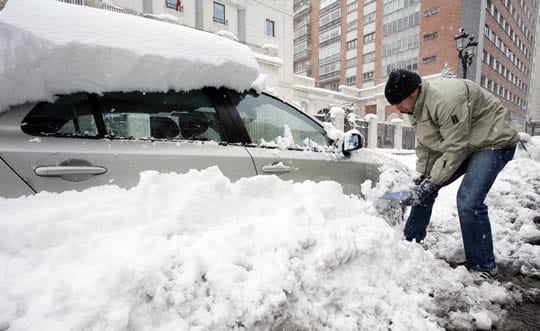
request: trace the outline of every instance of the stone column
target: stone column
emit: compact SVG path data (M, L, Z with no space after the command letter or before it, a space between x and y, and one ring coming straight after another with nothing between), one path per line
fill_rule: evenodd
M203 1L195 1L195 28L200 30L204 30L204 20L203 5Z
M390 121L394 126L394 149L398 150L399 152L402 148L403 144L402 140L403 134L403 121L400 119L394 119Z
M341 131L344 131L344 110L340 107L332 107L330 110L330 116L334 125L335 128Z
M143 0L143 13L153 14L153 10L152 1L150 0Z
M238 38L241 43L246 43L246 10L243 8L239 8L238 11Z
M378 120L378 116L374 114L366 114L365 119L368 123L368 143L367 148L373 149L377 149L377 132Z

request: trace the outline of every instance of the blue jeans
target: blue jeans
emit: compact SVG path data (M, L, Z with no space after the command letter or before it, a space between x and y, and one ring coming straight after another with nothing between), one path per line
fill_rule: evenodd
M481 150L473 153L460 166L448 181L444 183L441 187L447 186L463 175L465 175L457 193L457 206L461 229L466 260L469 267L479 271L489 271L496 267L493 249L492 235L488 213L488 208L484 202L486 196L499 173L514 156L516 146L515 144L505 148L494 150ZM414 240L418 242L424 239L426 235L426 230L431 217L433 205L438 194L438 190L426 199L423 205L413 205L404 230L405 239L410 241Z

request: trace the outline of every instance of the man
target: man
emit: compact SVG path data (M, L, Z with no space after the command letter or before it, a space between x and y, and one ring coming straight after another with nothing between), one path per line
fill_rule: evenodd
M416 133L417 146L416 151L417 156L416 171L420 174L413 192L412 208L404 229L404 233L406 240L419 242L425 238L434 202L440 188L448 185L463 175L464 177L457 193L457 205L467 265L469 269L485 279L493 279L497 274L488 209L484 201L498 174L513 157L519 136L512 124L510 113L498 99L472 81L457 79L424 80L417 73L401 69L392 71L385 87L385 96L389 103L396 106L400 112L408 114Z

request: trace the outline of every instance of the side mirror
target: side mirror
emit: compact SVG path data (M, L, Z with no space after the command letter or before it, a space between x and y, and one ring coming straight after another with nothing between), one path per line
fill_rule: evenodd
M364 143L364 138L361 133L356 130L350 130L344 134L342 150L344 155L350 155L350 152L359 149L363 147Z

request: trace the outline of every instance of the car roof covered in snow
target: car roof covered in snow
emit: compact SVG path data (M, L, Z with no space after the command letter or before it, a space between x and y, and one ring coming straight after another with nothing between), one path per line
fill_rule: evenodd
M175 24L83 6L63 3L52 0L11 0L0 13L0 96L0 112L14 105L44 100L53 100L55 95L84 91L95 93L111 91L146 91L187 90L205 87L227 87L240 91L252 88L260 74L253 52L245 45L210 33Z

